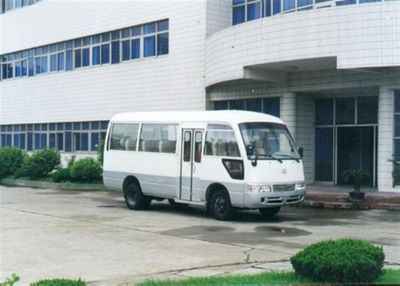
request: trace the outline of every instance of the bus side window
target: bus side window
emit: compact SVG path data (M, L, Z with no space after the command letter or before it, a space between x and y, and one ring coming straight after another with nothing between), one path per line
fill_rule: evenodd
M195 134L195 144L194 149L195 153L194 160L196 163L200 163L201 161L202 142L202 132L200 131L196 131Z
M189 131L185 131L184 138L184 146L183 157L184 162L190 162L191 156L191 132Z

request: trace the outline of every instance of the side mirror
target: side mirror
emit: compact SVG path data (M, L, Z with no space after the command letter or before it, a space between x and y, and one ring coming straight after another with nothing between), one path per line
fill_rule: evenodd
M252 156L254 153L254 148L252 144L248 144L250 145L246 145L246 152L248 156Z
M303 153L304 151L302 147L299 147L298 150L298 152L300 156L300 158L303 158Z

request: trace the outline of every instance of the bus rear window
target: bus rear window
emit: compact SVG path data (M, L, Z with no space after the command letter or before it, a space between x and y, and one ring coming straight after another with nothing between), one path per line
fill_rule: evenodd
M138 133L139 124L113 124L112 129L110 144L110 150L136 151L136 145Z

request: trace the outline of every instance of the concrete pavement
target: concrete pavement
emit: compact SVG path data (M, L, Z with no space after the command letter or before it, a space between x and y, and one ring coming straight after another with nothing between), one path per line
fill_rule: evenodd
M387 266L396 267L400 266L400 244L399 213L381 210L360 211L352 210L331 210L284 208L273 220L265 221L256 212L248 211L240 213L235 221L229 222L216 221L206 214L204 208L173 209L166 202L154 202L149 211L130 211L125 206L121 193L60 191L39 189L0 187L0 281L15 272L22 278L20 286L39 279L52 277L81 278L95 285L124 285L152 278L173 278L232 273L255 273L271 269L290 270L289 257L307 245L325 239L348 237L362 238L384 246Z

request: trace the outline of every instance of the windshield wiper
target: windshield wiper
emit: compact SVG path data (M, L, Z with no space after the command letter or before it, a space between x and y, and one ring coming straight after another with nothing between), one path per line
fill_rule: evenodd
M281 163L283 163L282 159L281 159L277 157L273 154L268 157L271 158L280 162Z
M296 162L300 162L300 159L291 155L282 153L279 153L279 156L284 156L291 159L295 160ZM273 154L272 156L274 157L275 155Z

